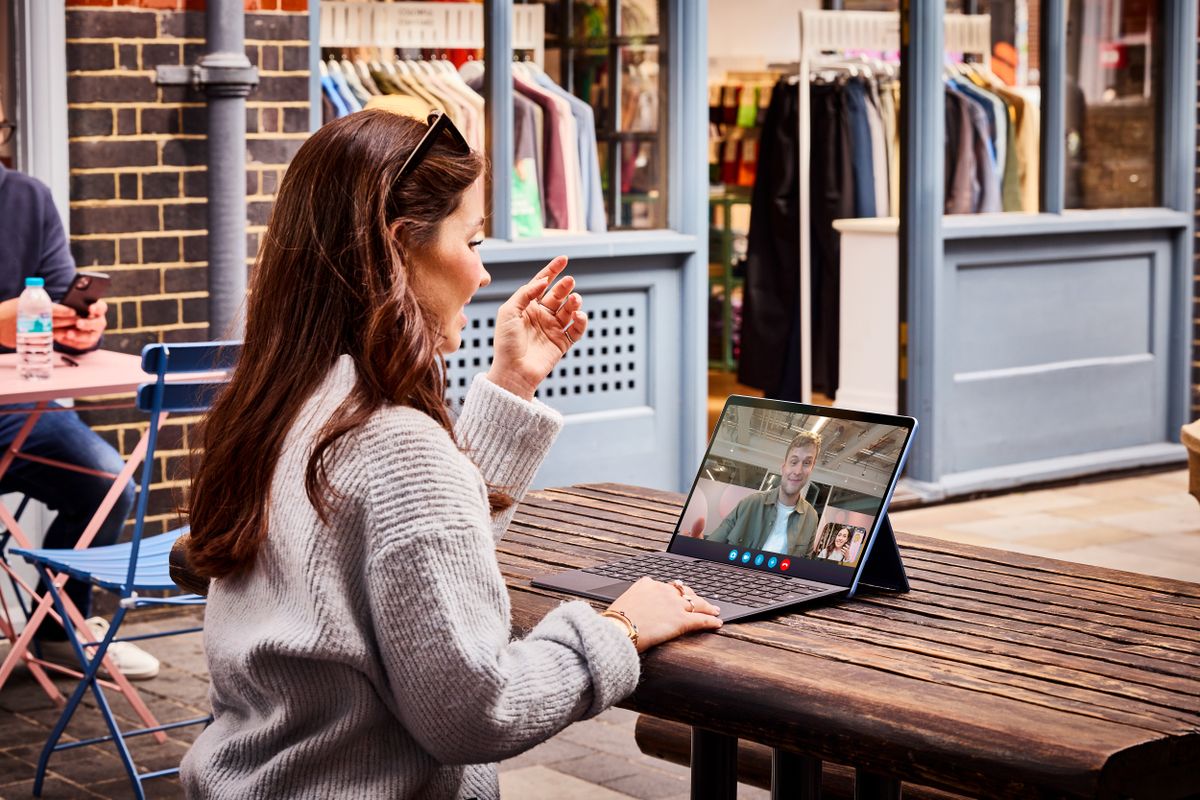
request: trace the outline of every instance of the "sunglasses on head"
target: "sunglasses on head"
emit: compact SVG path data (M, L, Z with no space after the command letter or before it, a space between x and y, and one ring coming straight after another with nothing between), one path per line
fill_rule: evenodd
M448 135L452 146L456 152L464 155L470 153L470 146L447 114L443 112L431 112L427 119L428 129L412 152L401 167L396 179L398 181L402 180L416 168L434 144L443 133Z

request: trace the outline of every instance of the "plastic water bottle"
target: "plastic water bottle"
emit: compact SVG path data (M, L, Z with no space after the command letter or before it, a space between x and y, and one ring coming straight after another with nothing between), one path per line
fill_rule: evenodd
M17 334L18 375L25 380L44 380L51 378L53 341L52 320L52 302L44 287L44 278L30 277L25 280L25 288L18 301Z

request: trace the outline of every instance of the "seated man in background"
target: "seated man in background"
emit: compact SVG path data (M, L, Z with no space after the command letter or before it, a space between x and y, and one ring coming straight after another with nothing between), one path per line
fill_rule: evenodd
M49 189L38 180L0 166L0 270L0 352L12 352L16 345L17 304L26 277L43 277L47 293L55 302L53 318L55 349L77 354L97 348L106 325L106 305L102 300L92 305L86 319L59 303L75 275L75 265ZM112 480L17 458L0 479L0 493L19 492L42 502L58 513L46 532L42 547L73 548L112 485ZM22 452L103 472L118 473L125 465L120 455L71 411L49 411L41 417L22 446ZM115 643L107 651L122 673L131 680L153 678L159 671L159 661L132 643ZM134 503L136 489L130 481L92 541L95 546L115 543ZM74 658L61 628L49 618L39 627L38 638L45 656ZM27 417L23 414L0 413L0 453L11 445ZM86 618L90 609L90 586L70 579L64 591ZM107 629L107 621L97 616L87 621L98 639ZM0 406L0 412L31 406ZM56 358L55 369L71 369Z
M786 554L796 557L812 557L819 514L803 496L815 465L821 444L820 435L803 429L791 441L783 459L780 486L745 496L707 539L711 541L732 544L747 549Z

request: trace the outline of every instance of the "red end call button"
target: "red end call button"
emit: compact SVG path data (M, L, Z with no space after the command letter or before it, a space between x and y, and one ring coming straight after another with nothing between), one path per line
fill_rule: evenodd
M787 571L790 566L790 559L785 559L780 562L779 566L782 571Z

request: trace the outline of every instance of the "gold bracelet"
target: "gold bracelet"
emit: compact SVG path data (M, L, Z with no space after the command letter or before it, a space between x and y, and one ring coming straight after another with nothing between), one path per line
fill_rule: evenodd
M613 609L608 609L600 613L601 616L617 620L627 627L627 634L632 644L636 647L638 643L639 633L636 625L624 612Z

